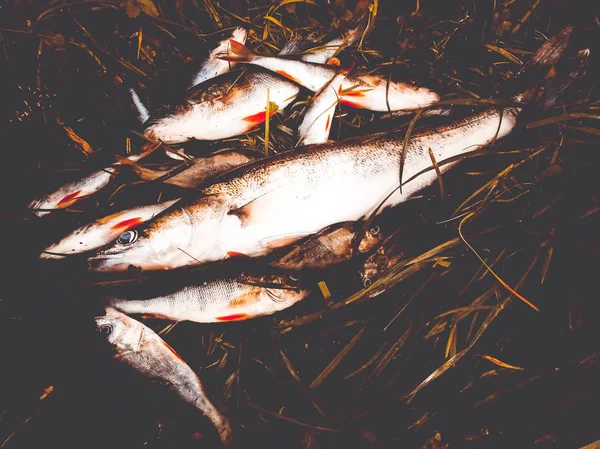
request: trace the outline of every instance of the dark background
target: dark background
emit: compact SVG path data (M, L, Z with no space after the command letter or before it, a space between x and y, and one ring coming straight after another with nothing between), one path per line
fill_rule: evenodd
M598 147L600 130L595 119L570 120L526 130L525 123L567 113L598 114L598 15L591 2L561 1L463 1L421 0L417 14L415 2L381 1L363 52L347 52L341 57L357 61L357 69L377 69L381 74L431 87L450 98L493 98L520 67L486 45L504 48L523 61L548 37L569 24L577 25L570 51L589 46L592 50L587 76L571 87L552 110L530 109L517 131L481 156L465 161L445 176L443 202L437 185L385 218L400 231L412 258L457 236L459 219L442 223L474 192L509 166L528 159L530 148L550 148L509 173L484 203L462 211L479 211L463 228L470 242L504 280L513 287L524 277L519 292L541 309L538 313L513 298L461 361L407 401L404 397L444 363L452 326L456 326L456 352L466 347L490 310L480 310L459 321L444 313L470 304L497 283L463 243L441 254L451 265L429 265L376 298L329 313L318 290L303 303L274 316L224 325L179 324L163 337L205 381L208 391L225 402L235 423L241 425L241 447L421 447L438 434L442 446L466 448L576 448L600 439L598 420L599 333L597 324L598 212ZM125 139L130 136L134 147L141 143L129 130L139 130L126 90L134 86L155 105L178 93L220 32L213 11L224 29L244 24L254 31L247 45L264 52L270 47L260 44L268 15L285 24L285 31L271 22L266 41L281 47L291 33L326 35L345 25L357 5L343 0L278 6L274 2L156 1L160 17L128 17L126 6L140 6L134 2L74 2L0 1L0 94L2 275L0 285L0 444L8 448L77 447L214 447L216 437L197 411L183 405L165 389L113 362L110 352L95 335L92 317L102 312L100 297L110 291L106 277L93 277L76 260L65 264L39 264L39 251L76 225L110 210L178 192L154 185L129 188L109 201L110 193L129 180L126 176L75 212L37 218L26 215L25 208L34 197L112 161L115 154L125 155ZM410 119L385 120L369 111L346 111L332 139L405 125ZM325 279L336 303L360 288L353 265L310 275L313 282ZM354 337L357 342L318 389L308 386ZM57 114L96 150L86 158L55 120ZM274 125L270 145L277 152L294 142ZM135 288L148 291L175 281L166 274L143 282ZM295 129L299 108L290 108L273 122ZM285 322L322 309L322 318L290 327ZM189 146L191 155L206 152L220 144L201 143ZM500 304L509 294L501 286L485 304ZM486 354L523 370L503 368L484 358ZM146 54L137 59L139 29ZM248 147L262 130L237 142ZM169 323L145 320L157 332ZM387 328L392 317L408 302L406 310ZM191 273L199 279L214 273ZM39 399L50 385L54 391Z

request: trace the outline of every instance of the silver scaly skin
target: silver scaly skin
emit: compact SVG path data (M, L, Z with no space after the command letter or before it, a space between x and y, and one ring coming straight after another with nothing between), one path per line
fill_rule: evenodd
M207 396L204 386L199 378L172 348L153 331L143 324L107 306L106 314L95 318L97 331L105 335L106 340L112 345L115 351L115 358L133 368L141 374L149 378L167 382L180 398L196 407L209 419L217 431L223 445L227 448L233 447L234 442L232 428L228 420Z
M308 291L296 287L296 283L285 282L285 277L275 275L267 276L261 279L246 275L235 279L218 279L196 285L188 285L169 294L147 299L135 300L116 298L108 298L108 305L124 313L134 313L148 315L178 321L191 321L203 323L238 321L271 314L288 308L308 296Z

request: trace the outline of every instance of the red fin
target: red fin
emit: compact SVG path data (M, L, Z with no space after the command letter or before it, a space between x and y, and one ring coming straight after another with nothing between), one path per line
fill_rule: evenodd
M266 118L266 112L264 111L243 118L243 120L250 123L254 126L257 126L265 122ZM273 111L269 111L269 117L273 116L276 113Z
M325 128L327 130L329 130L331 120L331 116L329 115L328 114Z
M66 208L67 207L68 207L80 199L80 198L77 197L81 194L82 190L78 190L78 191L72 193L62 198L57 204L57 206Z
M276 74L277 73L299 84L302 84L299 80L291 75L287 72L283 70L276 70Z
M243 62L247 62L252 60L254 56L256 56L254 52L244 45L238 42L233 39L229 39L230 50L230 54L224 55L219 55L218 58L227 61L233 62L238 61Z
M142 217L136 217L134 218L128 219L117 223L110 228L113 230L118 230L122 232L124 232L131 229L136 226L137 226L143 222Z
M363 106L359 103L348 99L345 99L345 95L344 97L340 99L339 103L343 105L344 105L357 108L361 108Z
M335 66L340 66L340 61L337 57L333 57L329 59L326 64L328 65Z
M350 91L344 94L344 97L348 96L353 97L364 97L365 95L365 93L361 91L353 90L354 91Z
M218 317L216 317L216 320L221 321L236 321L243 320L249 318L248 314L243 313L239 313L241 314L236 314Z
M230 251L228 251L227 254L228 257L233 258L239 258L237 257L246 258L250 258L250 256L248 256L242 253Z
M178 360L185 364L185 362L173 348L165 342L163 340L163 344L167 347L165 348L169 349Z

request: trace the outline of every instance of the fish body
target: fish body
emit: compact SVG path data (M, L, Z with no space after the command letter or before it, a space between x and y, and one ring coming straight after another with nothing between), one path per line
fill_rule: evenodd
M292 271L296 271L308 269L321 269L350 260L353 255L353 245L358 233L362 231L363 222L345 222L328 227L314 235L294 245L282 255L269 263L271 267ZM377 245L381 238L382 234L379 227L375 226L370 228L364 235L359 244L357 254L363 254L368 252Z
M193 139L202 140L219 140L250 132L260 126L266 119L267 98L281 110L294 100L299 92L299 86L275 74L265 72L245 71L243 72L229 72L188 90L184 99L171 105L167 105L153 112L144 133L169 144L182 143Z
M217 431L224 446L228 448L233 447L233 431L229 421L208 397L204 385L194 372L169 345L147 326L107 306L106 314L95 318L97 331L102 333L115 350L115 358L121 362L130 366L144 376L153 379L163 381L169 384L172 390L176 392L180 398L196 407L209 419Z
M109 184L111 177L115 175L118 171L113 166L102 170L95 171L81 178L63 185L53 192L32 201L28 207L36 215L40 217L49 214L52 210L65 209L97 192Z
M343 86L343 82L347 75L347 71L341 71L332 78L320 91L315 94L311 103L304 114L303 119L298 129L299 140L298 144L301 146L312 144L327 142L330 134L335 109L341 97Z
M368 75L347 75L343 81L343 94L339 103L352 107L384 112L404 110L416 110L430 105L440 100L439 95L429 89L402 82L394 82L378 76ZM314 92L321 90L337 73L337 68L330 65L310 63L293 59L280 57L262 56L256 54L246 47L232 40L230 54L220 57L225 60L254 64L279 74L293 81Z
M217 56L227 50L229 45L229 39L231 39L242 44L246 43L247 32L244 28L238 27L231 32L228 38L221 40L215 48L211 50L207 58L201 63L201 67L195 74L192 80L190 87L193 87L206 81L229 71L235 66L235 63L230 63L217 58Z
M473 151L507 135L514 128L519 108L507 107L502 111L492 108L440 125L422 127L414 130L408 145L403 174L403 181L416 177L403 185L402 192L398 190L400 162L405 132L351 138L332 143L306 146L302 151L284 152L240 167L227 173L201 191L201 196L178 203L137 229L139 236L132 245L114 244L90 259L90 269L103 271L122 271L132 264L147 269L167 269L221 260L233 251L253 257L263 255L286 244L315 233L330 225L346 221L357 221L372 214L385 199L385 207L399 204L436 180L436 173L431 168L430 148L443 173L456 163L441 164L446 159Z
M135 313L154 316L179 321L192 321L202 323L211 323L237 321L249 319L271 314L288 308L308 296L308 291L297 288L288 288L291 284L275 274L261 279L249 276L237 278L211 280L198 285L188 285L166 295L148 299L137 300L114 298L107 300L110 306L124 313Z
M136 227L169 207L179 200L179 199L127 209L93 221L77 229L57 242L49 246L40 256L41 259L61 259L71 255L79 254L94 250L112 242L122 234Z
M191 165L183 170L165 179L161 182L168 184L187 189L197 188L208 180L216 177L230 170L260 158L258 153L246 150L239 149L233 150L228 149L216 152L204 157L198 157L191 161ZM156 180L169 174L173 169L169 170L155 170L144 167L138 164L131 164L131 167L140 179L148 181Z

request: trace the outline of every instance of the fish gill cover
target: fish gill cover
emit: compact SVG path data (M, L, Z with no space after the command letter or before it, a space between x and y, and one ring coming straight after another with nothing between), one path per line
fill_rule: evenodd
M307 39L300 49L313 49L362 22L359 39L333 56L331 64L431 89L458 115L489 106L489 99L505 101L537 81L536 97L520 116L516 131L443 173L432 151L426 153L437 176L434 185L363 227L386 233L367 254L345 246L355 257L335 266L300 274L312 294L291 308L260 318L212 324L170 321L135 315L168 343L201 379L238 429L238 447L337 448L417 448L582 447L599 440L599 336L596 311L600 213L598 162L600 96L597 89L600 16L593 2L554 0L443 1L208 0L40 1L0 1L0 114L3 263L0 295L0 447L172 448L219 447L219 440L207 420L157 382L153 383L111 360L112 354L94 331L94 317L102 313L104 297L114 294L133 299L168 295L179 286L256 268L242 253L210 266L155 274L133 269L115 276L89 273L84 258L40 262L40 252L78 227L123 209L191 195L163 182L169 174L142 183L126 165L100 191L40 218L26 210L32 200L156 144L152 136L145 136L128 91L133 88L154 115L178 112L190 94L190 81L212 49L239 27L249 30L245 45L258 54L275 55L293 39ZM302 114L314 94L302 88L295 103L283 108L264 96L264 116L239 136L170 147L180 160L172 161L158 150L139 163L160 173L180 174L193 159L224 148L242 148L257 156L277 154L295 147ZM409 137L421 124L442 123L449 117L433 114L399 115L352 108L337 105L329 140L405 129ZM540 74L526 62L547 39L569 26L574 26L563 58ZM229 88L197 91L203 100L239 93ZM229 75L235 88L239 73L261 73L245 64Z

